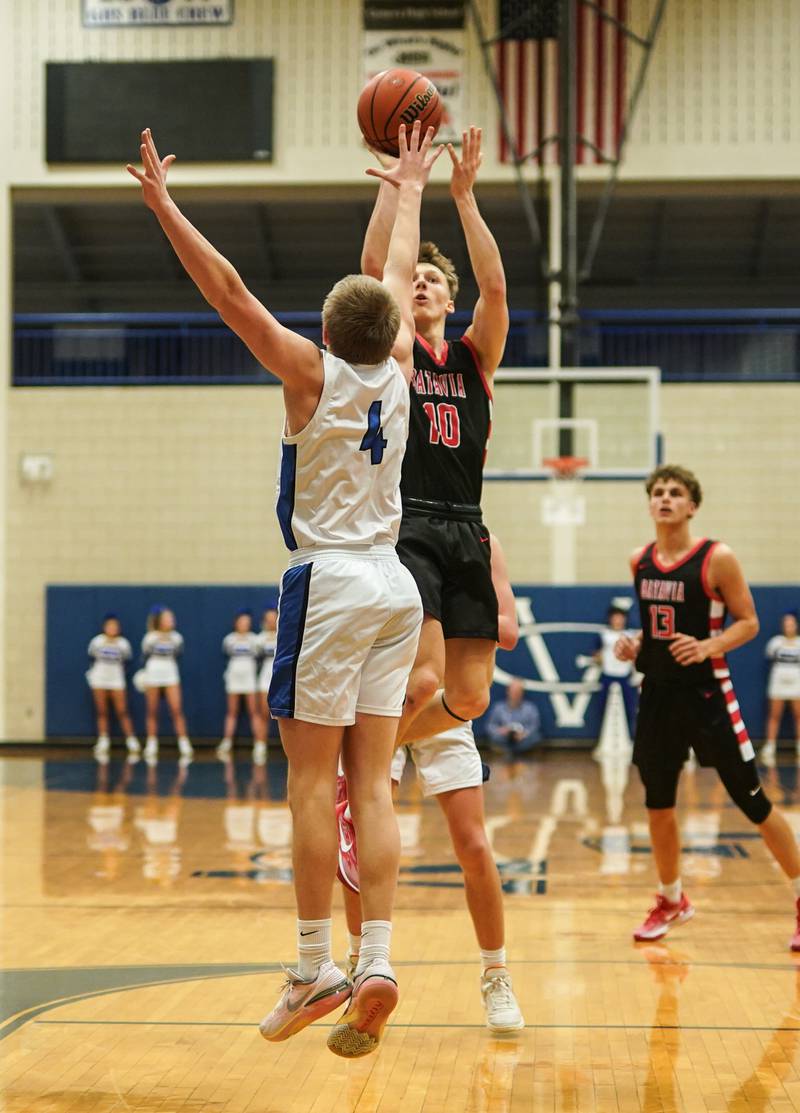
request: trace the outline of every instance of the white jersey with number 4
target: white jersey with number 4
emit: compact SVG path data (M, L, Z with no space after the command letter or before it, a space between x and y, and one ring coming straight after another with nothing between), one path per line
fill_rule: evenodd
M395 545L401 517L399 483L408 430L409 410L409 387L394 357L379 365L352 365L328 352L323 352L324 385L317 409L305 428L295 436L283 435L278 486L277 513L285 543L290 551L315 547L336 548L371 545Z

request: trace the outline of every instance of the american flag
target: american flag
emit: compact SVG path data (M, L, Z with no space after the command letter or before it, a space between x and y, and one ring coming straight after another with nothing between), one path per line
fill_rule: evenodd
M499 28L508 27L513 37L497 43L497 76L517 157L524 158L540 151L532 160L541 164L556 164L559 160L558 143L544 141L557 136L559 128L559 67L557 31L557 10L550 0L523 3L519 0L500 0ZM577 159L579 164L591 165L616 156L624 116L626 92L626 39L624 33L581 0L577 0ZM597 7L624 24L628 0L596 0ZM502 162L514 162L514 153L500 127L500 158Z

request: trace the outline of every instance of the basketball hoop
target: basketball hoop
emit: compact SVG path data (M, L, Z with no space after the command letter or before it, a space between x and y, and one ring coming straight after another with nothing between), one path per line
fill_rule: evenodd
M586 457L566 456L544 458L541 464L553 472L553 478L563 480L581 478L578 474L590 463Z

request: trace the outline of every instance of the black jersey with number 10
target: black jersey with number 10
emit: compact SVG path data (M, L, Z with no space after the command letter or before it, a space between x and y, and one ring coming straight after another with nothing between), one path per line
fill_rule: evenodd
M418 335L414 345L414 370L410 390L411 398L409 436L402 472L401 495L405 498L479 506L481 497L482 476L491 424L491 393L472 344L465 338L445 343L441 358L437 361L431 346Z

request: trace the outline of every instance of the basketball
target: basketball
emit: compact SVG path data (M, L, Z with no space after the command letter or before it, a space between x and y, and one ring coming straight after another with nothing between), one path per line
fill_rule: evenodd
M404 123L409 129L419 118L423 132L430 125L438 132L443 113L443 106L437 87L426 77L413 70L396 68L383 71L372 78L363 89L359 98L357 111L359 127L368 146L395 157L399 154L398 143L399 126Z

